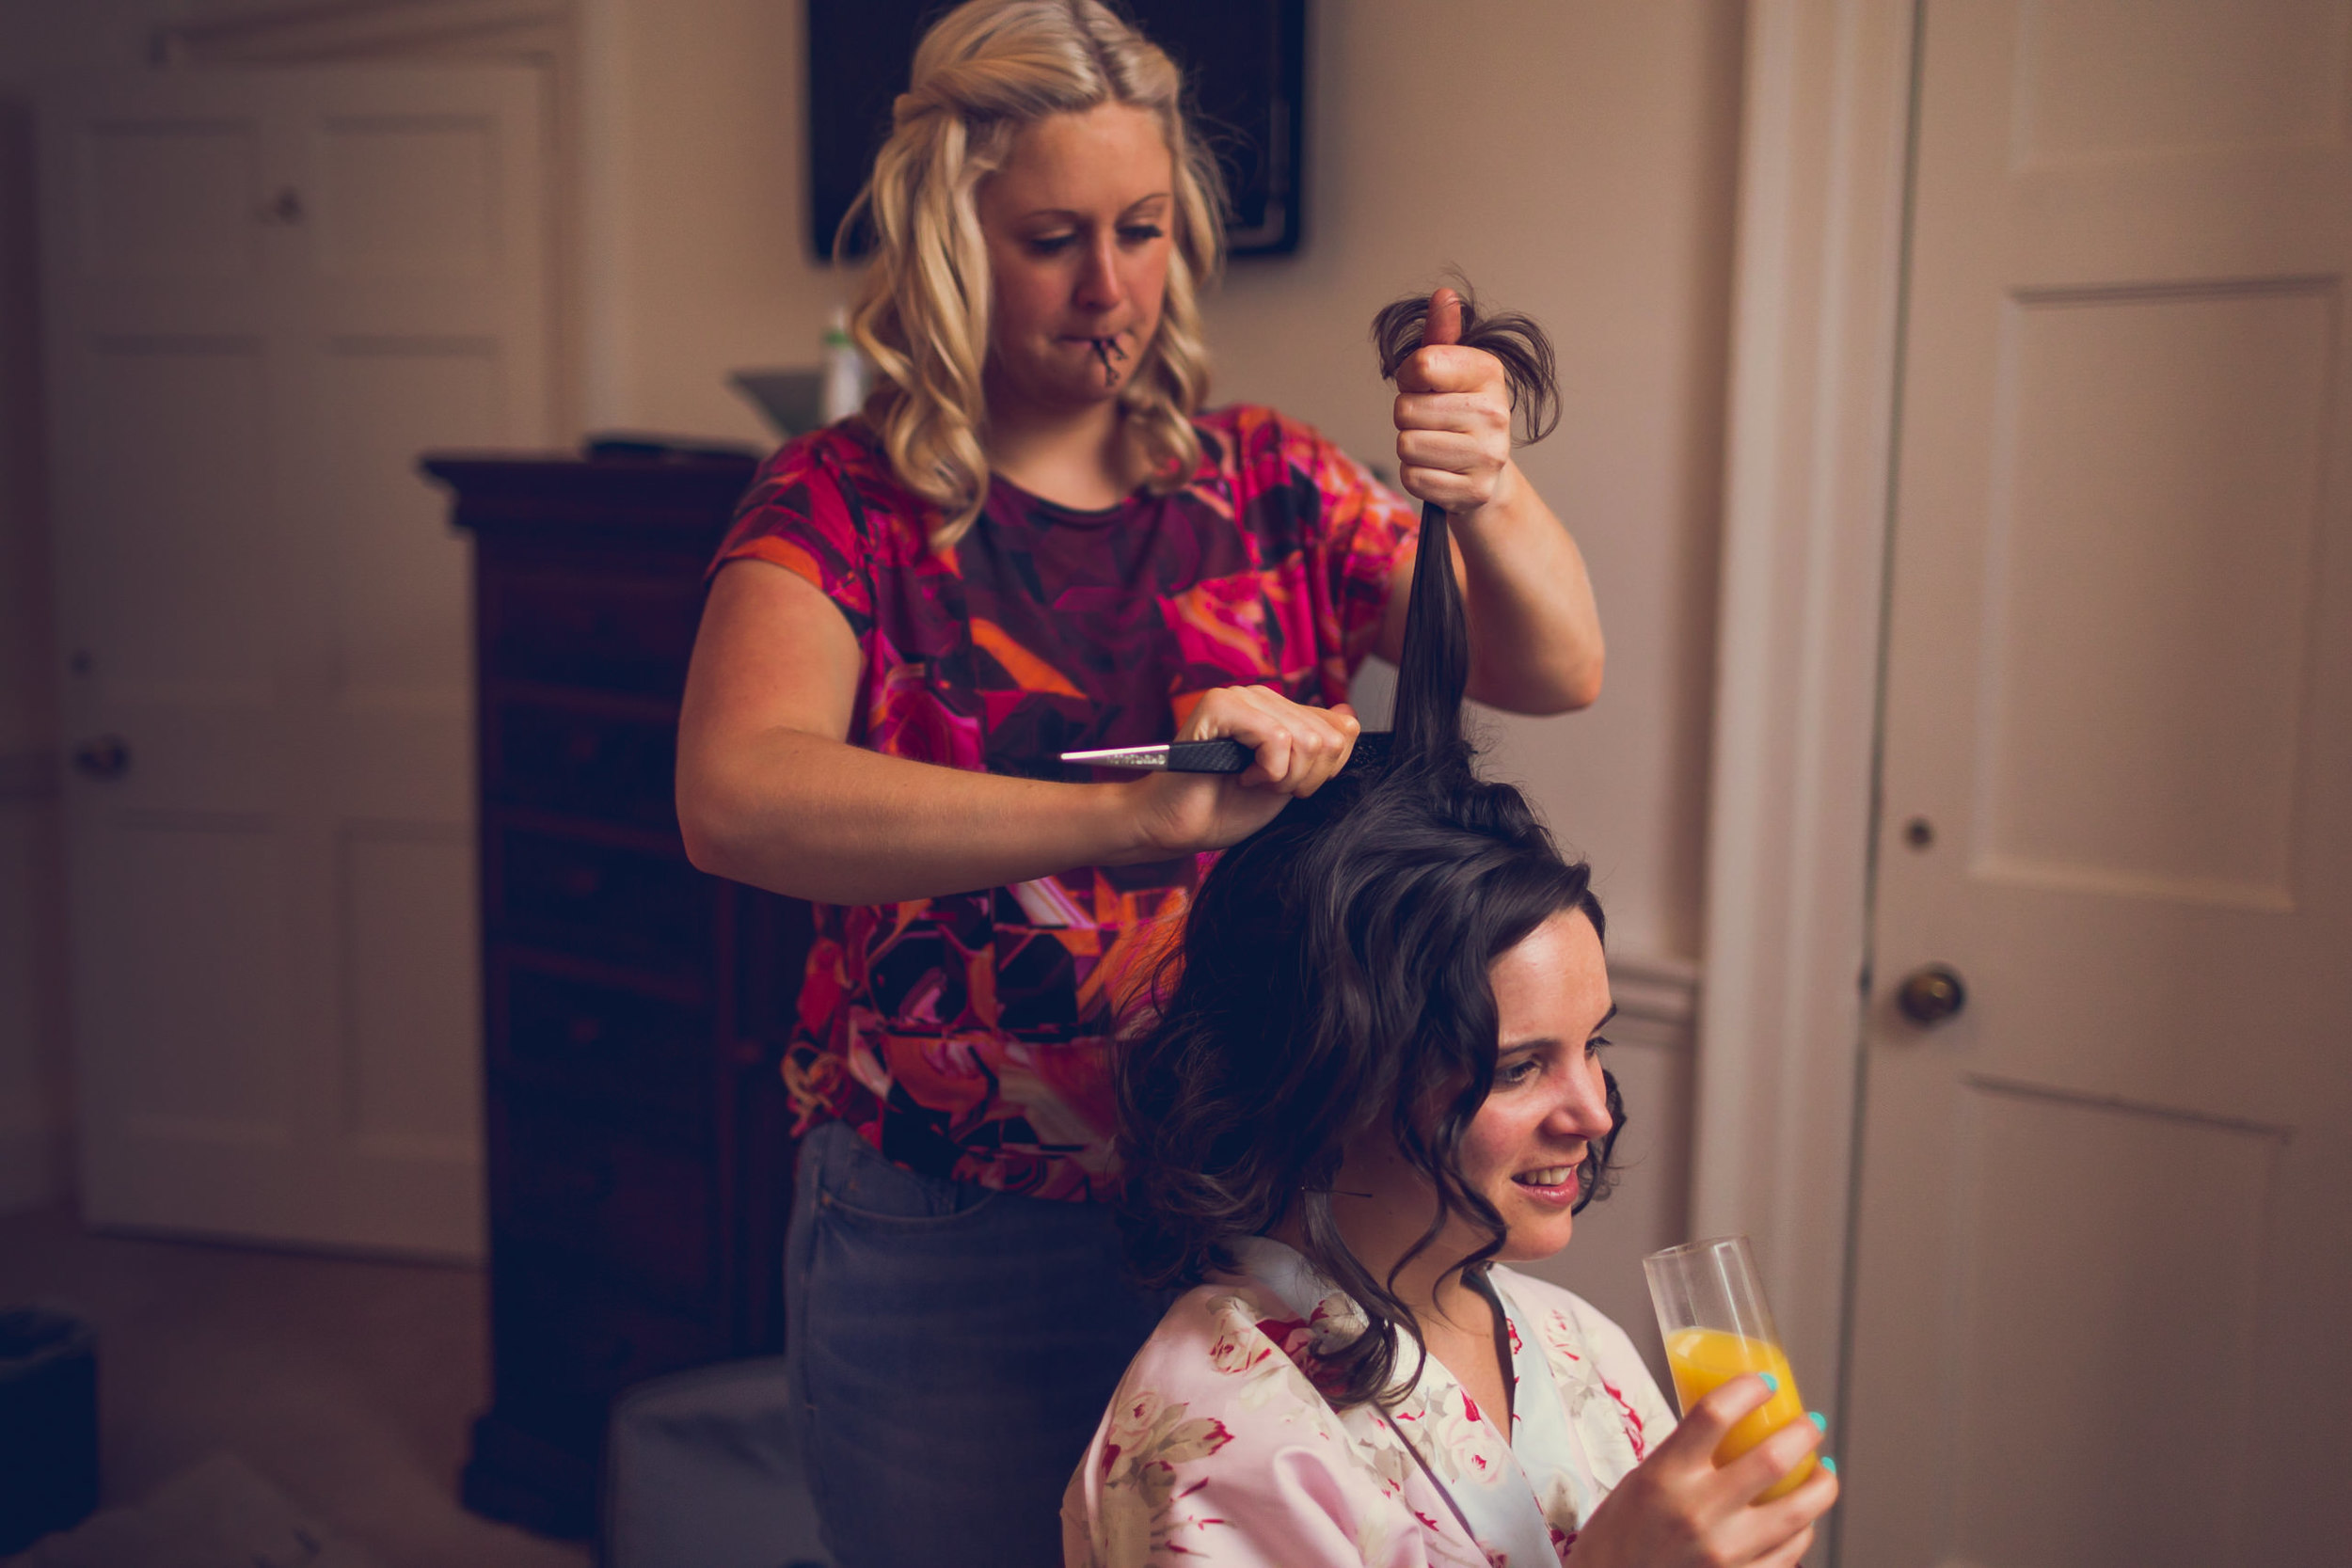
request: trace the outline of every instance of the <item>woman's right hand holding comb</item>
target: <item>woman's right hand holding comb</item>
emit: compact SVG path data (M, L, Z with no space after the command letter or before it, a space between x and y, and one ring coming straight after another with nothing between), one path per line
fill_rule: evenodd
M1251 748L1256 760L1239 775L1156 773L1119 786L1130 791L1139 839L1137 858L1166 858L1184 853L1227 847L1269 823L1292 799L1311 796L1344 767L1362 726L1345 703L1327 709L1295 703L1265 686L1238 686L1209 690L1195 703L1175 738L1181 741L1229 737Z

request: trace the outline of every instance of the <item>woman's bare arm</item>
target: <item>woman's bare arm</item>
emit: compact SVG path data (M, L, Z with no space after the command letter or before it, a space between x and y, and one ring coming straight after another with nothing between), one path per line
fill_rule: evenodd
M1487 505L1452 519L1456 576L1463 585L1471 652L1469 695L1490 705L1519 714L1552 714L1587 706L1599 696L1605 652L1595 598L1581 553L1568 532L1513 463L1498 482L1498 495ZM1392 663L1400 661L1413 563L1409 551L1391 574L1388 609L1375 651Z
M676 806L689 857L700 869L790 895L834 903L884 903L1018 882L1088 864L1142 862L1232 843L1270 819L1292 796L1311 793L1343 763L1357 729L1351 714L1301 707L1258 687L1209 693L1187 721L1185 738L1229 735L1257 748L1259 764L1238 779L1161 774L1116 784L1073 784L985 774L884 756L848 743L861 652L839 610L802 577L764 562L727 565L714 581L692 658L680 722Z

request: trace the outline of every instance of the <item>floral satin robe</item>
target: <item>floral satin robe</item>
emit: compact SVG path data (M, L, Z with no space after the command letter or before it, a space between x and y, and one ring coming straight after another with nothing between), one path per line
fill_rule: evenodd
M1440 1362L1428 1357L1414 1386L1391 1407L1336 1411L1315 1389L1318 1357L1365 1330L1361 1313L1288 1245L1257 1237L1239 1249L1243 1275L1200 1287L1177 1301L1130 1367L1063 1500L1065 1568L1130 1568L1176 1561L1251 1568L1555 1568L1599 1500L1674 1427L1675 1418L1624 1331L1573 1293L1499 1266L1488 1275L1507 1321L1515 1387L1511 1442Z

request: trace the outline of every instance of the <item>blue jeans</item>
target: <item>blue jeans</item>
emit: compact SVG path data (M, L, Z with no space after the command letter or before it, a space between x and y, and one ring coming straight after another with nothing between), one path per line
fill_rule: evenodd
M1117 1232L1104 1207L1034 1199L917 1175L892 1164L842 1123L817 1128L803 1143L786 1262L787 1373L811 1493L835 1568L1050 1568L1060 1561L1059 1500L1129 1360L1154 1328L1169 1297L1136 1293L1122 1277Z

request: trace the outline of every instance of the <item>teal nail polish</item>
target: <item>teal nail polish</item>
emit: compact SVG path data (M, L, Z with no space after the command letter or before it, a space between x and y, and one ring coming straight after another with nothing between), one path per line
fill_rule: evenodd
M1818 1430L1825 1433L1826 1428L1826 1420L1824 1415L1818 1411L1807 1412L1808 1418Z
M1767 1387L1769 1393L1777 1394L1780 1386L1777 1377L1770 1372L1758 1373Z
M1829 1473L1834 1476L1837 1473L1837 1467L1834 1459L1828 1456L1821 1456L1819 1462L1821 1467Z

